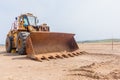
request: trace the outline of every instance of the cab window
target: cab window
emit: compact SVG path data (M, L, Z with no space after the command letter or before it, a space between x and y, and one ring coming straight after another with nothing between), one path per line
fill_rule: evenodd
M28 22L27 18L25 17L23 18L24 24L22 24L26 27L29 25Z

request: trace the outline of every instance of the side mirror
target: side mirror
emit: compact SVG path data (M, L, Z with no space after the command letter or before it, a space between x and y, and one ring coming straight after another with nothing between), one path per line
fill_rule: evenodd
M37 18L36 23L39 23L39 20Z
M15 20L17 20L17 17L15 17Z

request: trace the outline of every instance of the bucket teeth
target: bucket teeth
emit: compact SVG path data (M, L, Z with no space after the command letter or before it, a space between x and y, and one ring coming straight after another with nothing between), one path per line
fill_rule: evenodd
M73 57L75 56L71 54L71 53L67 54L71 57Z
M42 55L41 60L48 60L49 62L49 59L45 56L43 56Z
M59 55L56 55L56 58L61 58L62 60L63 57Z
M78 52L75 54L80 55L80 53Z
M76 53L77 57L79 54L77 51Z
M68 58L68 56L64 54L62 54L63 57Z
M75 53L71 53L76 56L78 55Z
M55 59L60 58L60 59L72 57L77 56L85 52L76 51L74 52L68 52L58 53L44 54L38 55L31 57L32 59L42 62L42 60L46 60L49 61L51 59Z
M47 57L50 59L56 59L56 57L52 56Z

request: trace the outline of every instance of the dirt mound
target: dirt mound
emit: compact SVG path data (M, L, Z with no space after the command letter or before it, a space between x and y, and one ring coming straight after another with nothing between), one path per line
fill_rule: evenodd
M79 67L81 68L70 70L71 74L69 75L76 76L83 76L88 77L94 79L120 79L120 71L119 67L116 66L120 65L119 63L118 65L115 65L116 61L114 60L115 61L110 61L98 63L93 63L89 65L83 66Z

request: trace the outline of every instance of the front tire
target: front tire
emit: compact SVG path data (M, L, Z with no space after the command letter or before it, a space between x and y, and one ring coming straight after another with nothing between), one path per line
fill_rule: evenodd
M28 32L21 32L18 34L17 43L18 54L23 55L27 54L26 53L26 40L29 34Z
M12 43L13 37L8 37L7 35L6 41L5 48L6 46L6 51L7 53L11 53L12 49Z

